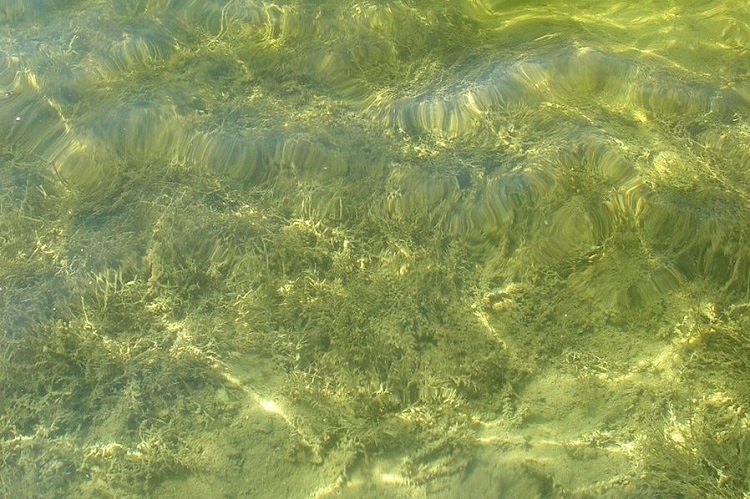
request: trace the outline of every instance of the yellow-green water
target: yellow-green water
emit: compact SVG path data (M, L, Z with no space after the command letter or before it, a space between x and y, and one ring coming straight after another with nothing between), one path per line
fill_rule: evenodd
M745 1L556 2L486 1L325 2L0 0L0 495L10 497L734 497L750 493L750 268L750 8Z

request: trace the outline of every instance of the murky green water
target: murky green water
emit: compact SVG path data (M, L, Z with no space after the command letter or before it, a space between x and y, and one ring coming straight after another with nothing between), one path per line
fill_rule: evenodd
M736 497L750 492L750 315L750 6L742 1L552 2L491 1L329 2L0 0L0 387L0 493L9 497Z

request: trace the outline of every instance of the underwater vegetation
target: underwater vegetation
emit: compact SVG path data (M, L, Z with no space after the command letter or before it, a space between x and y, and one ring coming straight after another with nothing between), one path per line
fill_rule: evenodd
M379 497L458 496L459 490L480 496L601 497L737 497L748 492L750 296L750 152L747 7L726 1L697 6L551 7L533 2L362 2L128 1L106 4L1 1L0 106L0 496L87 496Z

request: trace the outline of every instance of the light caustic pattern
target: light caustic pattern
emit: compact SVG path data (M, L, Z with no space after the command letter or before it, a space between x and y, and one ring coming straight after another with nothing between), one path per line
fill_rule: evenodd
M4 155L19 164L43 164L47 175L42 195L68 200L73 219L59 231L79 242L87 224L106 225L107 217L85 219L88 213L110 213L109 203L126 197L131 225L147 234L123 234L82 280L102 281L105 313L118 289L147 282L148 313L171 313L154 295L190 290L174 301L186 309L213 283L233 306L215 304L184 314L239 317L232 334L206 327L207 344L223 346L246 333L253 348L275 352L295 387L279 399L230 374L217 377L295 429L320 461L336 435L343 450L346 436L375 421L370 438L394 441L402 428L437 428L443 410L512 384L511 341L533 346L538 336L577 334L552 321L536 323L538 310L512 317L531 281L555 275L554 291L600 307L609 318L638 321L637 308L703 278L731 297L750 293L750 248L746 242L750 208L749 8L740 1L680 7L678 2L565 6L496 0L386 2L258 2L241 0L82 2L0 0L0 22L6 29L0 54L0 135ZM429 480L431 469L417 466L456 453L450 435L417 451L411 479L384 472L383 481ZM201 194L207 205L179 211L192 182L219 191ZM150 181L134 184L145 189L167 177L160 193L122 194L133 175ZM141 237L142 249L118 252L121 241ZM576 326L559 301L549 314ZM350 437L355 456L376 450ZM418 267L435 253L455 260ZM158 266L172 263L180 272L164 278ZM351 345L360 357L337 363ZM52 258L60 268L75 260L75 255ZM356 412L348 405L354 396L368 409ZM226 184L236 188L230 201L219 192ZM41 239L37 253L55 255ZM464 366L469 350L482 353ZM266 319L272 342L260 333ZM261 278L283 281L272 289ZM237 292L242 277L253 285ZM566 359L595 358L572 352ZM519 360L534 356L520 349Z

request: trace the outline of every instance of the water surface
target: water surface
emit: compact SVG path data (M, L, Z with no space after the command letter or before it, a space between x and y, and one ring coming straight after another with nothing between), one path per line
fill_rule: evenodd
M386 497L733 497L747 492L750 257L747 241L750 218L750 7L738 1L608 3L507 1L291 2L122 0L114 2L1 0L0 5L0 249L1 398L0 409L0 488L5 496L70 496Z

